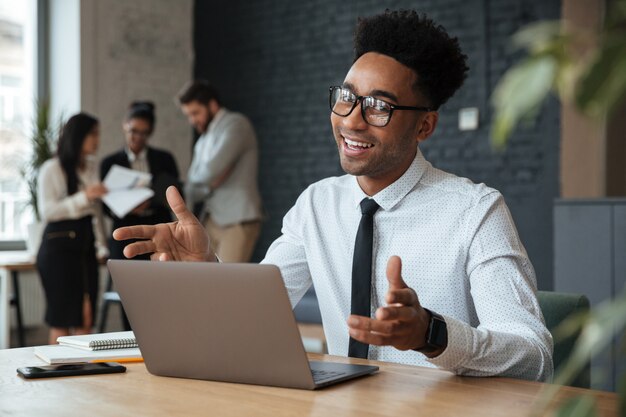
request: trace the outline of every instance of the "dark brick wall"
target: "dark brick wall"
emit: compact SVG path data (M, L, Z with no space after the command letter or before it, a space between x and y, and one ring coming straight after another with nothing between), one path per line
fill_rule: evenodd
M220 88L226 107L246 113L255 125L260 143L260 188L268 217L253 259L260 260L271 242L279 235L283 216L306 186L324 177L342 174L330 127L327 100L328 86L341 83L352 62L352 34L357 17L374 14L389 8L412 8L427 13L460 40L463 50L469 56L470 74L463 87L440 111L440 121L436 132L422 147L427 159L440 168L499 189L504 194L538 275L541 289L552 289L552 201L558 194L559 106L555 100L545 105L536 124L519 130L511 140L508 148L500 154L491 150L488 138L491 118L488 100L499 77L521 55L510 47L510 35L522 25L535 20L559 18L561 5L559 0L505 0L351 1L311 0L306 2L266 0L217 2L197 0L195 6L195 76L210 79ZM478 107L480 111L480 127L477 131L463 132L458 130L458 110L463 107Z

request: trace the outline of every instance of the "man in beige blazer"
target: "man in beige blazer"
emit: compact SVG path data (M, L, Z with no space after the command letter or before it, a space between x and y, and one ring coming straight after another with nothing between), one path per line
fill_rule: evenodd
M260 196L257 183L258 161L258 150L256 136L252 125L246 116L228 110L222 106L218 92L212 85L203 80L196 80L185 86L178 97L181 108L190 123L200 135L195 145L191 164L188 172L185 190L186 204L198 214L208 232L218 256L225 262L249 262L260 232L262 214Z

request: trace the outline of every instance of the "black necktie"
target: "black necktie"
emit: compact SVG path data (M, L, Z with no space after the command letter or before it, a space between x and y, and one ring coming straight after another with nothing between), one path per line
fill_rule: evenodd
M370 317L371 289L372 262L373 242L373 217L379 206L373 199L365 198L360 203L362 215L356 237L352 271L352 285L351 314ZM360 342L350 338L348 355L351 357L362 358L367 358L369 345Z

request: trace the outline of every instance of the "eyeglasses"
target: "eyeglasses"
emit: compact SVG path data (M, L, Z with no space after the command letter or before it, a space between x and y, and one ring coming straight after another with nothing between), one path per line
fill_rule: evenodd
M127 133L131 135L131 136L135 136L141 138L146 138L150 136L151 132L152 131L147 130L127 129Z
M361 105L361 114L365 122L376 127L383 127L388 124L394 111L397 110L408 110L428 112L434 110L428 107L423 107L401 106L392 104L386 101L369 96L358 96L348 89L338 86L331 86L329 101L331 110L334 114L344 117L349 116L360 101Z

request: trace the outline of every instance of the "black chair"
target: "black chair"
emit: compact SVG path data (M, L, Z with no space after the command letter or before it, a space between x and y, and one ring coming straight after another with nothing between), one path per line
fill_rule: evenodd
M20 291L19 282L18 271L12 270L11 273L13 290L13 294L10 298L10 306L14 307L16 308L17 330L18 334L19 346L22 347L26 346L25 335L25 331L24 327L20 299Z

